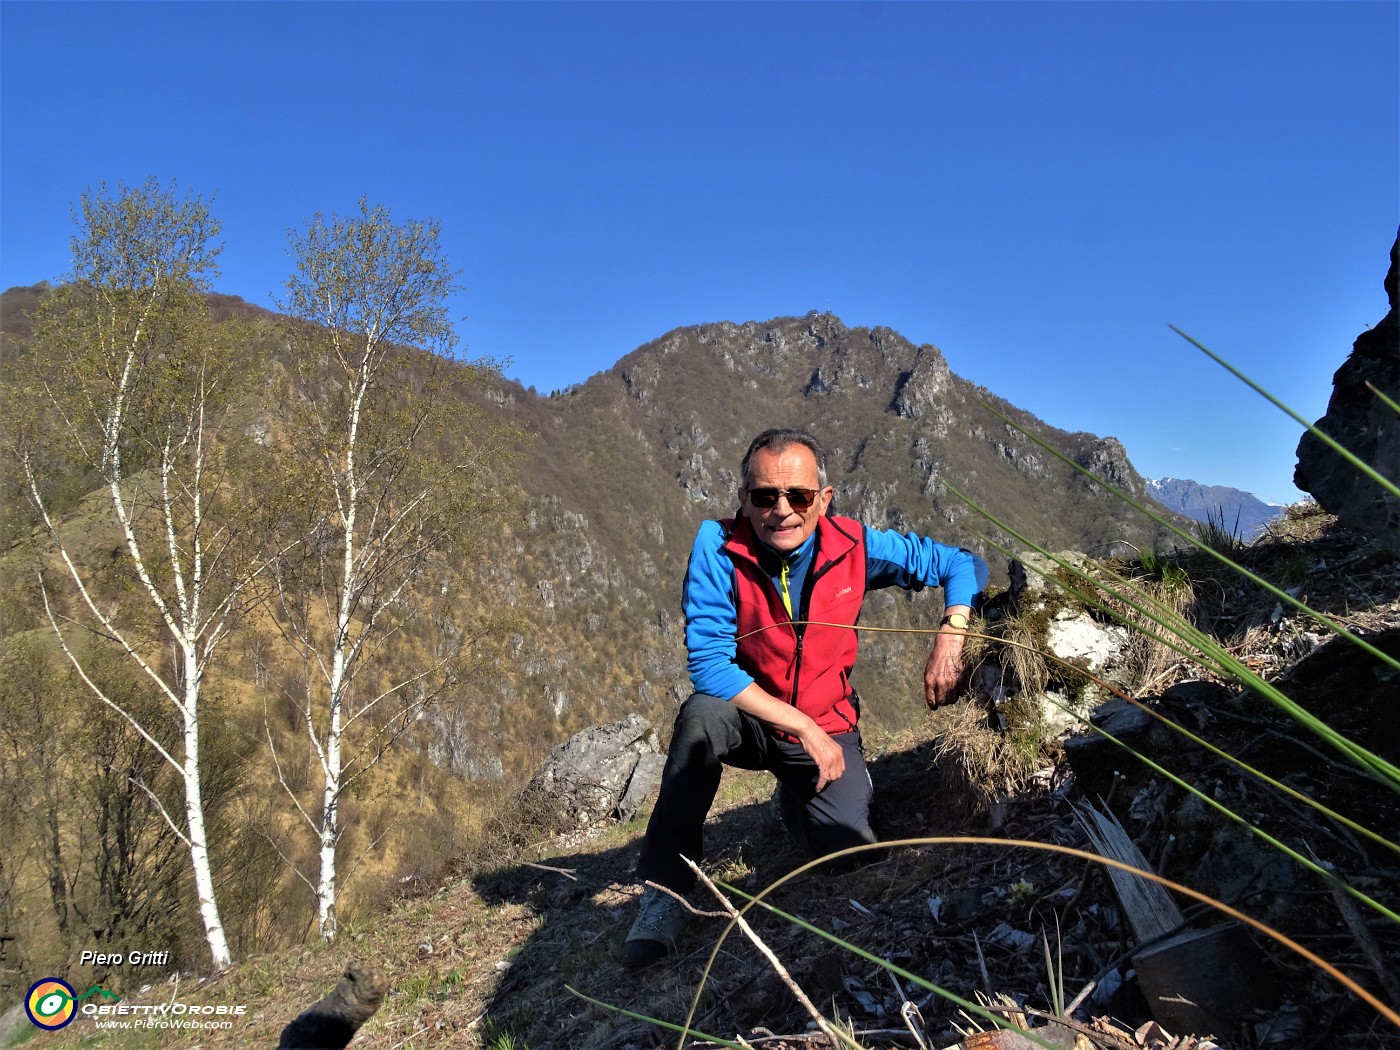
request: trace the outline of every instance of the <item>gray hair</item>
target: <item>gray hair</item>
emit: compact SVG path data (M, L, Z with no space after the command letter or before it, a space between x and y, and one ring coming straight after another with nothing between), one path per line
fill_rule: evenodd
M812 452L816 460L819 485L824 488L828 485L828 480L825 449L815 437L803 430L792 428L772 428L763 432L753 439L741 463L741 474L743 486L747 487L749 482L749 470L751 459L757 452L767 450L779 452L794 445L802 445Z

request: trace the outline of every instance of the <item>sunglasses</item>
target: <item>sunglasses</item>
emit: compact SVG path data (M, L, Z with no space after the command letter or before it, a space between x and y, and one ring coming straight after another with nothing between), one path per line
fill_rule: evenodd
M775 507L781 497L786 497L789 504L794 510L803 511L811 507L820 493L820 489L798 488L781 489L768 487L747 489L748 499L755 508L767 510Z

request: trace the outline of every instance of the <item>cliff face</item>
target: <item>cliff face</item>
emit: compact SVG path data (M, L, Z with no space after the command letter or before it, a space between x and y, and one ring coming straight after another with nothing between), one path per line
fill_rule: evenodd
M1396 238L1385 283L1390 310L1378 324L1357 337L1350 355L1334 376L1333 393L1326 413L1315 425L1391 481L1400 480L1400 416L1369 389L1400 402L1400 316L1397 312L1397 300L1400 296L1400 235ZM1304 434L1297 449L1298 461L1294 477L1295 485L1314 496L1320 505L1343 521L1370 534L1393 549L1400 550L1400 501L1309 432Z

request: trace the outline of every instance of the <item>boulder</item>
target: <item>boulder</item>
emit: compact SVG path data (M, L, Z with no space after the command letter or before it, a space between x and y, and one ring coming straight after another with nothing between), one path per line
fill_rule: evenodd
M1103 734L1090 729L1068 736L1065 742L1065 755L1083 794L1090 799L1107 799L1113 794L1115 779L1129 780L1126 791L1134 793L1150 778L1151 770L1131 756L1120 744L1141 751L1153 728L1153 718L1142 709L1119 698L1113 698L1095 710L1090 720Z
M7 1047L18 1045L22 1036L26 1038L33 1032L34 1026L29 1022L23 1002L19 1002L0 1015L0 1047Z
M635 713L622 720L585 729L551 751L524 791L534 805L566 827L583 827L611 817L630 819L659 783L663 760L656 731L648 720Z
M1400 416L1373 393L1367 384L1393 400L1400 400L1400 312L1396 312L1400 289L1400 235L1392 248L1390 267L1384 283L1390 308L1383 320L1356 338L1351 354L1335 374L1327 412L1315 425L1391 481L1400 480ZM1400 550L1400 501L1354 467L1309 431L1298 444L1294 483L1313 496L1322 508L1392 549Z
M1044 594L1063 590L1058 577L1072 580L1073 576L1069 570L1062 568L1061 563L1088 573L1092 568L1091 560L1084 554L1076 551L1062 551L1052 558L1034 551L1023 551L1011 563L1008 571L1011 582L1012 603L1018 606L1029 600L1040 599Z
M1129 631L1120 624L1102 624L1085 611L1059 610L1052 617L1046 628L1046 645L1049 652L1056 657L1098 674L1121 660L1129 645Z
M1065 551L1053 558L1025 551L1010 566L1011 589L997 599L996 607L982 610L987 629L995 633L1010 631L1012 638L1028 643L1043 656L1039 658L1021 656L1013 649L997 653L998 666L983 665L970 682L975 693L991 700L997 713L994 724L1004 729L1032 713L1055 735L1076 728L1111 694L1079 670L1110 682L1125 682L1125 663L1131 658L1131 633L1122 625L1097 618L1059 582L1058 577L1073 578L1059 563L1069 564L1092 577L1102 576L1103 567L1082 553ZM1078 590L1088 589L1086 584L1075 584ZM1013 710L1020 701L1020 714Z

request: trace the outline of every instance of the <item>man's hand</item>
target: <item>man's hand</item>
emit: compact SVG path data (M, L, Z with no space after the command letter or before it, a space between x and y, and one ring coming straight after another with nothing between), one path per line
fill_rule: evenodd
M805 752L811 757L818 767L818 778L815 790L819 793L829 784L838 779L844 771L844 753L839 745L829 735L814 724L810 732L800 735L798 739Z
M926 664L924 675L925 697L929 709L935 709L953 700L959 694L962 677L962 651L964 643L964 631L944 625L939 631L931 654ZM969 612L966 606L956 606L944 611L950 614L956 613L966 617Z
M940 651L940 647L936 647L927 662L924 674L925 700L929 708L934 709L955 699L959 691L962 673L960 654L950 657Z
M739 708L775 729L794 737L817 766L818 776L816 787L818 793L844 773L844 753L839 745L808 716L793 706L768 696L755 682L730 700Z

